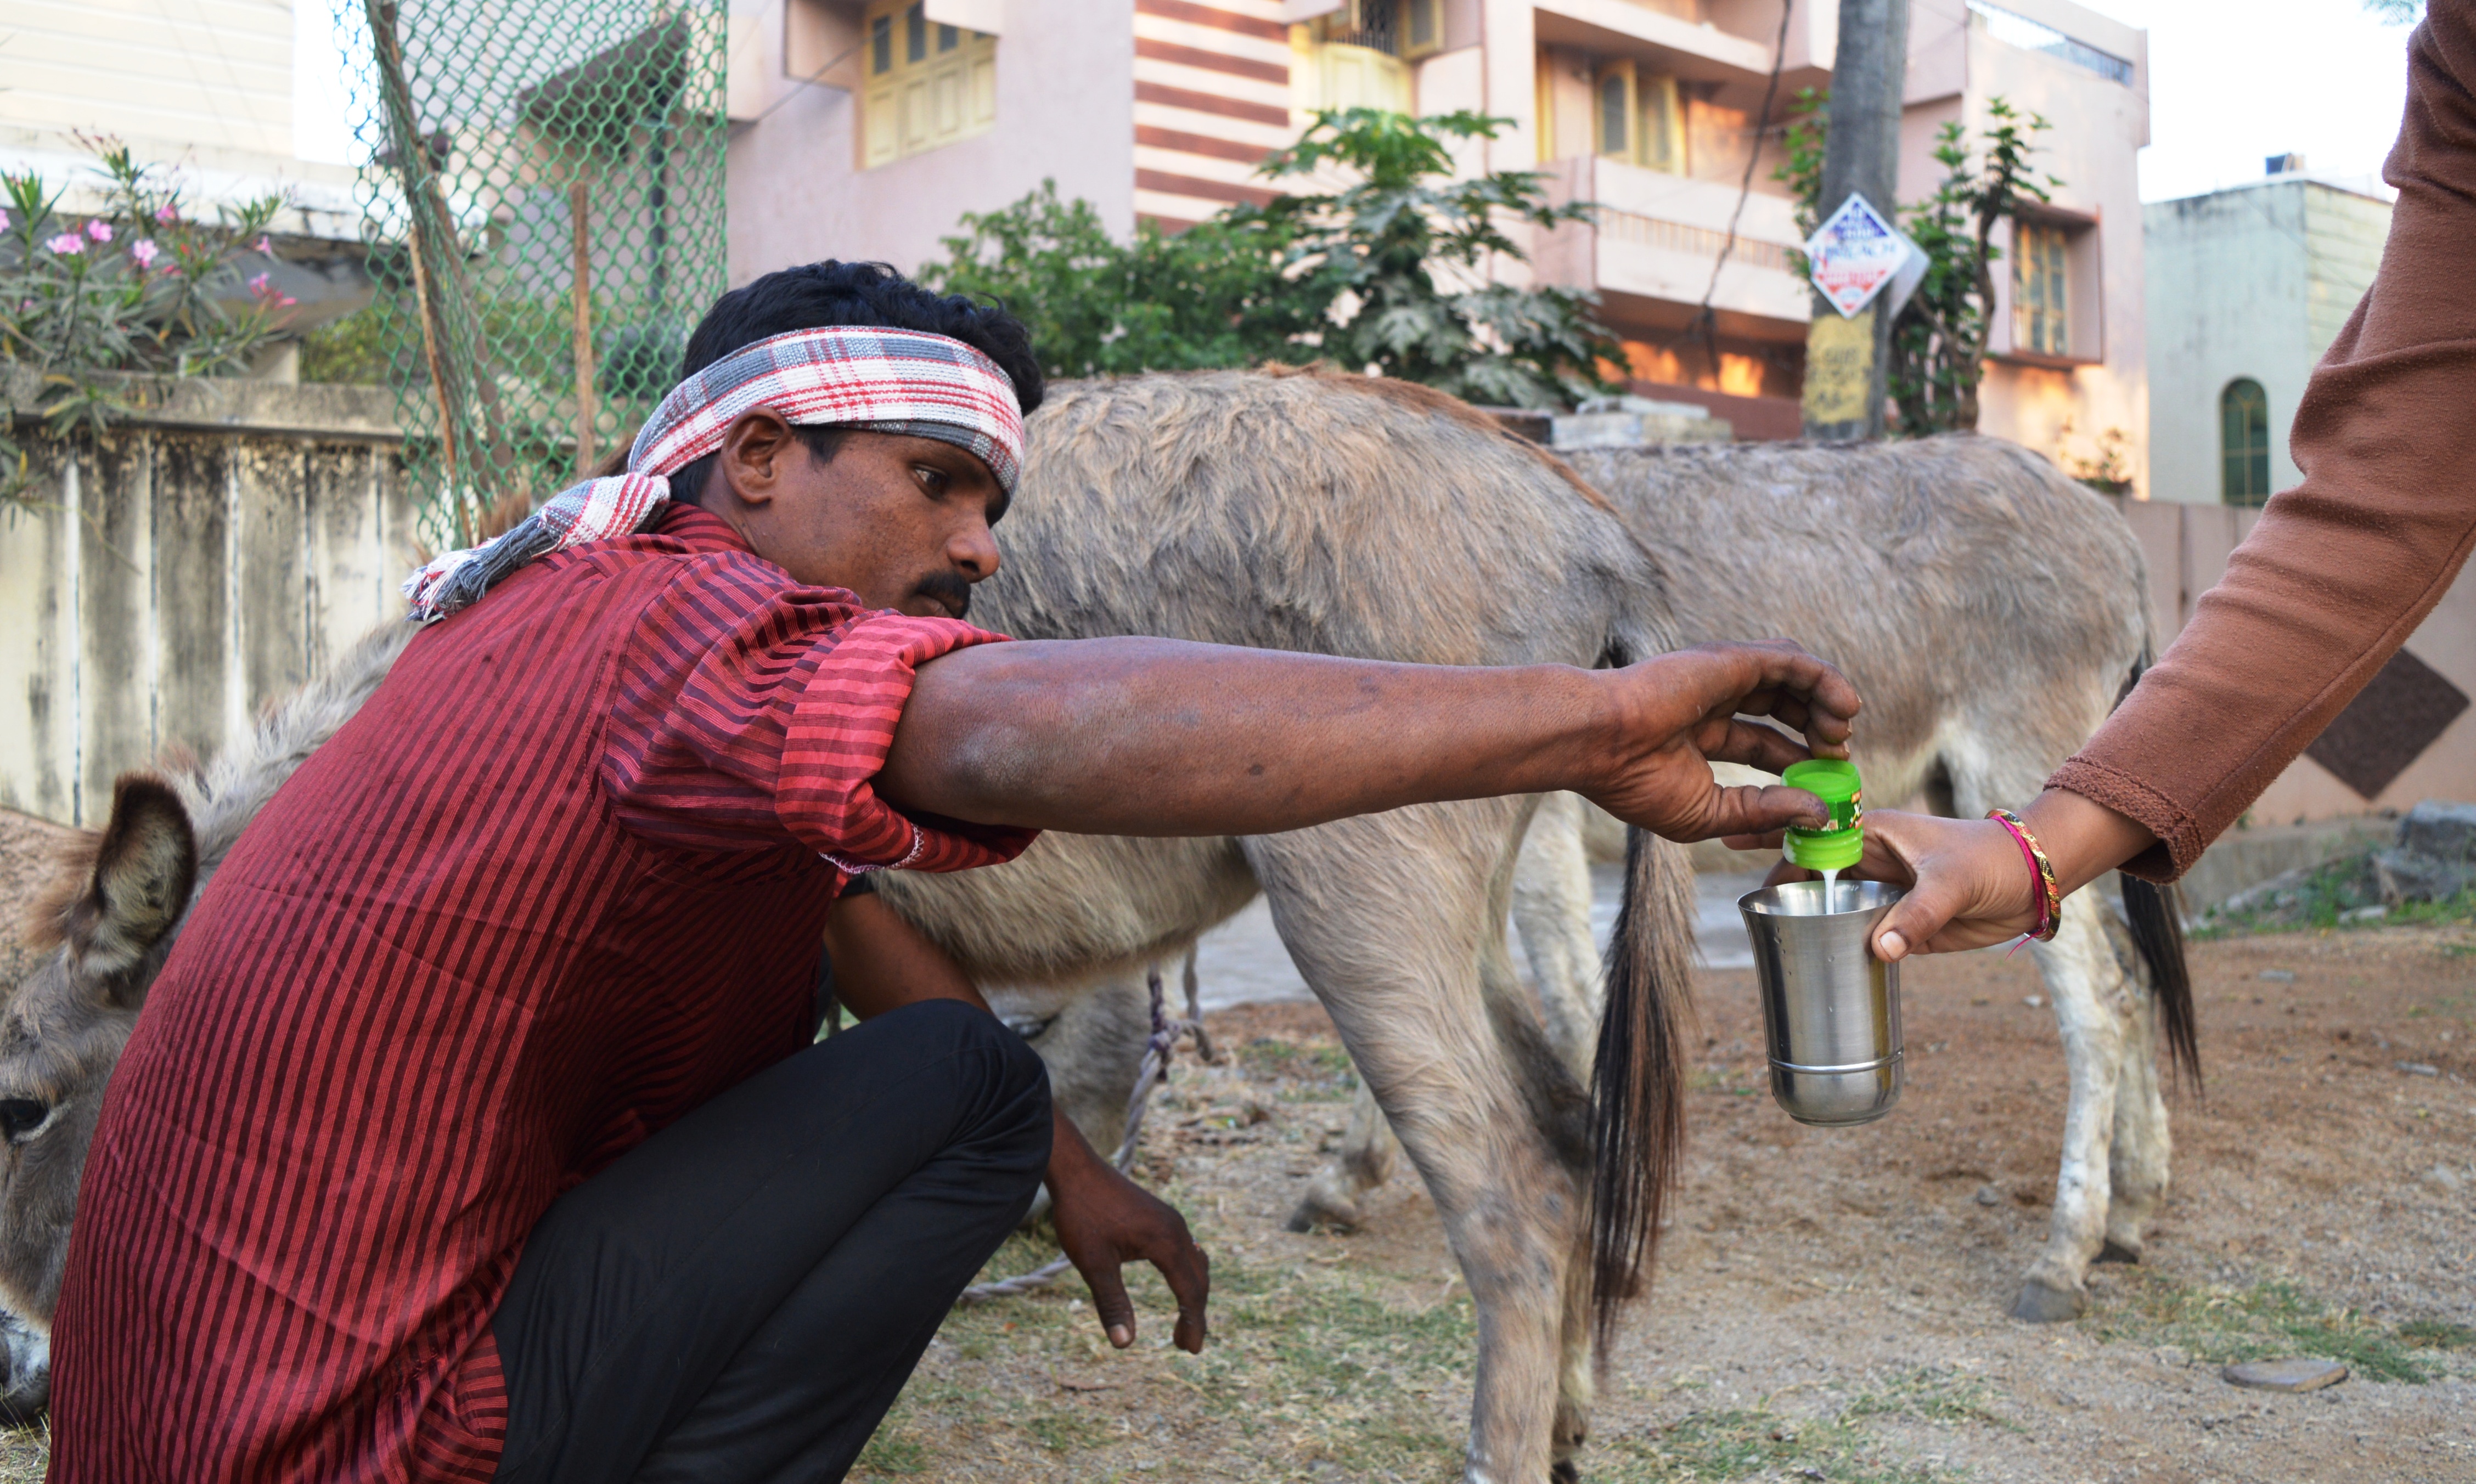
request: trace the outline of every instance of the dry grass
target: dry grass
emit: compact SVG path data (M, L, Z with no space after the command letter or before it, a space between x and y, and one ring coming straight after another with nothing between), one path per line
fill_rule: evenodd
M42 1484L49 1463L49 1431L47 1423L36 1427L0 1432L0 1484Z
M1071 1280L1044 1296L960 1310L953 1316L854 1475L861 1479L1123 1480L1181 1479L1444 1481L1459 1477L1475 1352L1474 1315L1466 1292L1426 1230L1401 1232L1424 1198L1396 1183L1390 1215L1359 1236L1289 1235L1272 1218L1347 1114L1351 1084L1328 1032L1248 1037L1229 1067L1184 1070L1157 1126L1152 1171L1214 1256L1214 1336L1202 1356L1184 1356L1166 1346L1167 1291L1146 1271L1134 1288L1149 1327L1135 1353L1120 1356L1101 1342L1084 1289ZM1671 1422L1602 1437L1589 1451L1587 1477L1612 1483L1821 1477L1862 1484L1926 1484L1962 1475L1925 1461L1891 1431L2004 1430L2003 1397L1985 1377L1952 1367L1889 1369L1834 1388L1795 1388L1746 1403L1705 1395L1709 1383L1684 1377L1669 1393ZM987 1276L1022 1272L1054 1253L1039 1237L1018 1237L988 1266Z

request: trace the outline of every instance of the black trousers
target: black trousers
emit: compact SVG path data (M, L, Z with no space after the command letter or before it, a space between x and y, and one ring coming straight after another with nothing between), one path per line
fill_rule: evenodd
M1037 1055L991 1017L957 1002L929 1001L886 1013L777 1065L692 1112L556 1202L531 1235L493 1325L510 1398L502 1484L619 1484L623 1481L791 1484L841 1479L900 1391L957 1294L1024 1215L1044 1174L1052 1137L1048 1082Z

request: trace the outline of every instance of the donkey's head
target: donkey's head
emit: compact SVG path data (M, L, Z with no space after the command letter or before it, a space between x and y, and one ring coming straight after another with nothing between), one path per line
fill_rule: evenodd
M191 896L199 856L188 812L176 789L159 778L132 774L118 780L109 824L75 846L58 885L36 904L30 926L34 947L51 952L0 1009L0 1303L39 1326L47 1326L57 1303L81 1178L106 1087Z

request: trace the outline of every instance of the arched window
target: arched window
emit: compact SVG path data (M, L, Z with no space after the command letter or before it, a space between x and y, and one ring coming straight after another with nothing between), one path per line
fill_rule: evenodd
M2269 425L2267 398L2260 383L2247 378L2230 382L2221 394L2222 499L2228 506L2257 506L2264 504L2270 493Z

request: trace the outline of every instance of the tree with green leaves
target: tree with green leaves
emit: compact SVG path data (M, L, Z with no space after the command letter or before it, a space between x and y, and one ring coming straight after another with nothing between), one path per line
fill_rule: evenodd
M1465 111L1421 119L1374 109L1325 111L1296 144L1271 154L1258 173L1270 180L1300 185L1339 176L1341 189L1283 193L1263 206L1238 205L1175 235L1146 224L1130 244L1111 239L1088 202L1060 202L1052 185L998 211L966 215L963 235L944 239L950 260L922 267L924 284L998 300L1028 322L1048 370L1073 376L1320 359L1433 385L1480 404L1547 408L1610 388L1601 362L1622 360L1621 348L1596 321L1590 295L1551 286L1518 287L1492 281L1496 265L1525 260L1503 228L1516 220L1547 229L1590 217L1587 204L1550 205L1541 171L1502 171L1458 179L1450 151L1455 143L1494 138L1511 121Z
M1236 223L1219 215L1174 235L1146 221L1129 244L1113 239L1090 202L1060 200L1053 181L997 211L965 213L960 234L941 239L951 258L922 266L918 280L936 290L999 301L1027 324L1047 375L1068 378L1240 365L1295 355L1295 344L1323 324L1312 297L1283 276L1290 241L1282 224L1259 218Z
M1589 295L1548 285L1516 287L1493 280L1490 260L1526 260L1501 225L1514 220L1544 229L1592 218L1587 203L1548 204L1542 171L1498 171L1457 179L1449 149L1454 142L1492 140L1512 121L1464 111L1422 119L1377 110L1323 111L1300 141L1269 158L1260 173L1278 182L1338 171L1354 183L1331 194L1294 193L1227 214L1234 220L1274 221L1289 237L1289 271L1322 302L1335 324L1322 335L1325 357L1348 367L1374 366L1388 376L1424 383L1479 404L1539 408L1567 403L1610 387L1599 363L1623 359L1621 348L1597 323Z
M1904 229L1927 259L1926 274L1894 323L1888 382L1894 418L1901 432L1913 435L1974 429L1995 299L1994 265L2003 256L1992 238L1997 224L2016 218L2031 202L2045 204L2063 182L2033 170L2034 136L2052 128L2049 120L2034 112L2022 112L1998 96L1988 103L1988 122L1973 152L1963 125L1955 120L1942 126L1933 157L1946 172L1930 198L1899 210ZM1798 226L1809 235L1821 219L1820 164L1827 129L1827 96L1806 88L1795 103L1796 116L1787 132L1785 161L1773 174L1796 198Z

